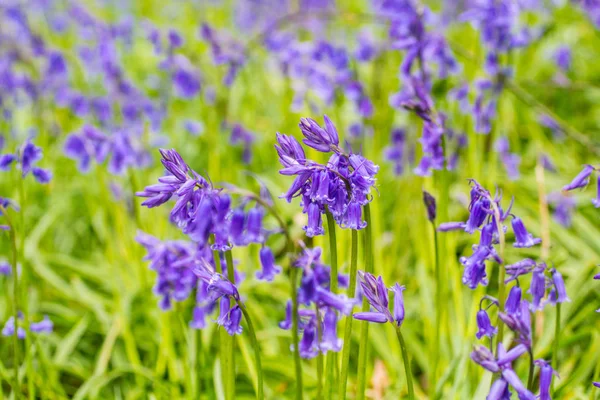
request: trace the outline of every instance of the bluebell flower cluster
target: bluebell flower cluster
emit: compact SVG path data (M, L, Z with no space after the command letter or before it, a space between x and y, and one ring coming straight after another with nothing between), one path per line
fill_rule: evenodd
M9 318L5 324L1 332L3 336L8 337L13 336L16 328L17 332L18 339L25 339L26 335L25 329L23 326L24 322L22 313L19 312L18 317L18 322L15 326L15 320L14 316ZM41 321L37 322L31 322L29 325L29 329L31 333L38 334L47 334L52 333L54 328L54 324L46 314Z
M348 298L344 295L336 294L329 291L330 279L337 279L341 287L346 287L348 283L348 277L343 275L332 277L330 267L321 262L321 247L314 248L304 248L302 252L294 262L294 267L302 270L302 276L298 293L298 302L305 307L298 309L299 328L302 332L302 338L299 343L298 351L301 357L309 359L316 357L319 353L336 352L340 351L342 347L342 341L337 335L337 323L340 315L349 315L357 300ZM279 324L281 329L292 329L292 304L290 300L286 307L286 319Z
M52 173L48 169L44 169L37 166L37 163L42 159L43 155L41 148L33 144L32 140L28 139L18 150L16 153L0 154L0 171L6 171L10 169L13 164L18 165L22 176L24 178L31 173L37 182L44 184L49 183L52 177Z
M405 312L403 292L406 288L397 283L388 289L385 285L381 276L377 277L367 272L359 271L360 284L363 294L366 298L374 311L359 312L352 315L355 319L378 323L384 323L388 322L397 328L400 328L405 318ZM394 295L392 312L390 309L388 293L390 290Z
M308 237L324 234L322 215L330 211L339 227L354 229L363 229L367 224L362 218L362 208L371 201L371 190L375 184L375 176L380 168L372 162L359 154L344 152L339 146L339 138L337 130L333 123L328 117L324 116L325 126L321 127L316 121L310 118L302 118L299 126L304 137L303 144L323 153L332 153L326 165L307 159L303 148L294 137L277 133L277 145L275 145L280 161L284 168L279 171L282 175L297 176L289 190L282 197L289 202L295 197L300 197L304 213L308 214L308 222L304 229Z
M220 254L236 246L245 246L253 243L260 244L259 258L262 269L255 274L258 280L272 281L282 268L276 265L273 252L266 244L268 237L275 232L266 229L263 225L265 210L262 204L268 203L262 196L260 205L256 197L243 195L240 203L236 205L232 203L231 189L215 188L211 182L190 168L176 150L161 149L162 162L167 174L159 179L159 183L147 187L135 195L146 198L141 205L151 208L163 205L171 199L176 200L170 212L170 220L189 237L189 241L162 241L144 233L139 233L136 240L147 249L146 260L150 262L150 268L158 274L154 290L159 299L159 307L164 310L170 309L173 301L184 301L196 291L196 302L190 325L198 330L206 326L206 317L213 312L218 300L221 312L217 322L231 334L241 333L239 323L242 314L239 306L229 303L240 300L237 288L243 277L233 264L235 282L229 282L216 272L213 250ZM216 296L214 292L218 285L227 287L232 293ZM227 267L226 260L219 254L219 263Z
M502 223L510 216L515 239L513 246L517 248L531 247L540 243L541 239L533 237L527 230L522 220L518 217L511 214L512 200L505 212L501 207L501 195L491 196L490 192L485 189L476 180L471 180L471 186L469 210L469 219L465 222L450 222L439 224L438 231L463 230L471 235L476 231L480 231L480 243L473 246L473 254L468 257L461 257L460 261L465 268L463 276L463 283L474 289L480 284L487 285L485 260L492 260L498 263L503 262L495 250L494 245L499 243L499 233L498 222L503 235L506 229Z
M359 116L364 117L372 116L374 109L371 99L364 85L358 78L351 62L351 55L348 49L322 40L311 42L301 41L296 34L276 31L270 34L265 41L265 46L278 61L281 70L285 76L291 80L291 87L294 92L292 109L299 112L307 102L313 112L318 111L321 107L330 105L336 100L336 96L342 95L352 103Z
M507 137L501 137L496 140L495 145L495 151L499 154L501 163L506 171L507 175L510 180L516 180L520 177L519 168L521 162L521 158L518 154L510 152L510 147L509 142Z

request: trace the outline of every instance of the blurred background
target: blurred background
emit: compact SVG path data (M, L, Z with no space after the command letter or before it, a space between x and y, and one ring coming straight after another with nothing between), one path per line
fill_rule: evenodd
M281 174L274 146L276 131L300 137L299 118L330 116L347 146L381 166L372 205L376 272L387 281L405 284L406 316L403 331L412 355L418 398L427 398L434 311L433 233L422 203L422 188L438 198L438 222L466 220L470 177L503 191L506 204L515 196L515 210L535 236L546 239L544 250L507 248L507 261L542 257L561 269L572 301L562 309L558 399L594 399L593 378L599 379L600 349L599 287L591 279L600 255L598 212L591 201L594 190L568 195L559 190L586 164L595 164L599 153L600 45L600 5L590 1L448 1L440 2L327 0L136 1L0 0L0 154L16 153L28 139L44 152L37 164L53 175L48 184L1 165L0 194L17 237L21 291L31 322L48 316L55 326L51 333L35 335L20 351L31 354L37 398L113 398L118 399L223 398L215 352L218 327L210 322L201 332L189 327L194 301L191 297L162 312L153 288L156 275L143 259L146 250L134 239L139 230L166 241L185 238L169 221L167 208L143 209L134 194L163 176L158 147L176 148L193 169L217 182L226 182L257 192L263 183L275 197L274 204L296 240L328 249L324 237L306 238L301 228L306 222L298 203L277 199L292 182ZM497 270L488 269L490 285L471 290L462 284L459 257L470 252L474 238L458 233L441 234L439 250L448 292L443 294L448 307L438 362L438 392L441 399L484 399L491 377L468 358L475 340L478 300L486 293L497 293ZM276 326L284 317L290 286L284 275L267 284L254 279L259 247L235 248L234 256L248 277L240 287L254 318L263 354L268 399L292 398L295 383L289 333ZM368 398L399 398L406 386L393 328L377 325L370 330ZM423 121L403 99L415 88L410 77L422 67L436 112L445 116L444 151L446 161L439 169L424 162ZM7 232L0 236L0 324L12 316L11 240ZM237 398L253 398L256 376L247 337L238 337ZM535 315L535 357L547 358L551 351L555 314L550 311ZM10 382L14 365L12 338L0 337L0 386L5 397L14 399ZM349 271L350 231L337 230L341 271ZM317 375L314 361L303 361L306 397L314 399ZM349 398L355 395L357 332L351 343ZM411 64L415 44L422 47L424 65ZM308 157L324 163L325 155L309 150ZM285 254L278 252L278 264L288 265ZM282 248L281 238L273 238L272 248ZM525 373L526 363L514 365L517 372ZM269 216L264 224L274 227L277 222Z

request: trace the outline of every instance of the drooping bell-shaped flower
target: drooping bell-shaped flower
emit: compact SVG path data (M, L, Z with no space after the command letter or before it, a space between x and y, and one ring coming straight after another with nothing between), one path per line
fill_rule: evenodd
M513 286L510 291L504 306L506 313L511 314L515 314L519 311L520 307L522 292L521 288L518 286Z
M273 254L270 248L265 246L260 249L259 256L262 268L262 270L256 272L256 278L260 280L272 281L275 275L281 272L281 267L275 265L275 259Z
M586 187L589 182L590 175L594 172L595 168L591 165L586 165L583 169L569 184L565 185L562 189L564 191L570 191L579 188Z
M551 271L552 275L552 280L554 287L553 289L556 293L556 303L570 302L571 301L567 295L564 281L562 276L554 267Z
M546 291L546 287L545 266L542 264L534 269L532 274L531 285L529 290L532 296L532 306L533 310L540 310L542 307L541 301L545 295Z
M397 327L401 326L404 320L405 316L405 310L404 305L403 292L406 288L397 283L392 286L391 290L394 294L393 318L393 322Z
M497 332L497 328L492 325L488 313L483 309L478 311L476 319L477 319L478 332L476 334L477 339L481 339L484 336L493 337Z
M312 237L322 235L324 234L324 229L322 225L321 207L317 203L311 202L308 206L308 212L307 210L308 217L308 221L307 225L302 228L305 230L307 236Z
M321 342L319 346L321 352L325 353L329 351L339 352L342 347L342 340L337 337L337 314L335 310L331 309L327 309L325 313L323 324L323 329L322 338Z
M557 375L557 374L549 363L542 359L539 359L534 362L540 368L539 387L540 389L539 400L552 400L550 389L552 382L553 375Z
M541 243L541 238L534 238L532 234L527 231L521 219L517 217L514 217L511 222L512 226L515 236L516 241L512 244L516 248L528 248Z

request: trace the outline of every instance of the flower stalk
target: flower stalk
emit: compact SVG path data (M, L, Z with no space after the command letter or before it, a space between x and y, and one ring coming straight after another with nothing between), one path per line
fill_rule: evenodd
M347 380L348 374L348 368L350 353L350 346L353 322L353 318L349 317L346 318L344 336L344 343L341 368L339 394L340 398L345 399L346 395ZM351 259L348 291L347 293L349 298L355 297L354 296L356 289L357 268L358 238L358 230L352 230L351 233L352 238L351 251Z
M337 245L335 226L335 222L331 212L327 211L326 215L327 219L330 250L330 264L331 268L330 291L332 293L337 293L338 283L338 268ZM328 351L326 359L326 370L327 378L325 384L325 397L329 399L333 397L334 384L335 380L334 375L335 353L330 351Z
M399 341L404 365L407 383L408 389L408 400L414 400L414 390L413 385L412 374L408 352L406 346L400 327L397 327L396 330L397 337Z

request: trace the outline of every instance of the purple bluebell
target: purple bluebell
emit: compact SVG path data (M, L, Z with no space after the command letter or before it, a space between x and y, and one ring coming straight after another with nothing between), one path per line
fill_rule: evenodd
M487 399L506 399L509 384L518 394L520 399L535 400L535 396L526 388L511 367L512 362L527 352L527 347L521 344L516 346L507 352L502 343L499 343L497 352L498 358L496 359L490 350L484 346L476 346L474 350L471 354L471 358L478 364L487 370L494 373L500 373L500 377L493 383Z
M557 48L554 54L554 60L556 64L563 72L567 72L571 69L572 59L571 48L564 46L560 46L562 47Z
M30 329L32 333L52 333L54 326L53 322L50 319L46 314L43 319L39 322L30 324Z
M564 281L562 275L554 267L550 271L552 275L552 282L553 286L552 291L554 292L551 297L555 298L557 303L569 302L571 301L567 295Z
M476 334L477 339L481 339L484 336L492 337L496 335L498 329L492 325L488 314L486 310L482 309L478 311L476 319L477 319L478 332Z
M319 346L320 350L325 353L329 351L339 352L342 347L342 340L337 337L337 321L338 319L336 310L329 308L325 313L323 324L322 340Z
M333 216L336 223L343 228L362 229L367 225L362 219L362 207L371 201L370 193L375 183L375 176L380 168L359 154L345 152L338 146L339 142L337 131L330 120L325 118L325 127L321 127L313 119L302 119L301 128L305 136L305 143L322 152L332 152L327 164L323 165L307 159L300 145L294 138L284 135L278 134L276 148L280 161L284 168L280 170L280 174L297 176L288 191L282 197L289 202L295 197L301 197L304 214L308 214L308 223L304 228L308 236L323 235L322 215L329 211Z
M429 193L427 191L423 190L423 201L425 205L427 213L427 217L430 222L434 222L436 218L436 201L434 197Z
M534 238L532 234L527 231L521 219L517 217L513 217L511 222L514 234L515 234L515 241L513 244L514 247L519 248L524 248L531 247L542 242L540 238Z
M595 167L591 165L586 165L580 173L567 185L563 186L562 191L569 191L587 186L590 180L590 175L595 171Z
M529 291L531 294L533 299L532 302L532 310L540 310L543 306L541 302L546 293L546 286L545 265L541 264L533 269L531 284Z
M542 359L539 359L534 362L540 368L539 387L540 389L539 400L552 400L551 393L550 393L553 375L558 375L549 363Z
M281 272L281 267L275 265L275 259L273 254L270 248L266 246L261 248L259 253L262 269L261 271L257 271L256 275L257 279L268 281L272 281L275 275Z
M0 263L0 275L8 276L11 275L12 271L12 267L11 266L8 262L3 261L1 262Z
M552 207L552 215L555 221L561 225L568 228L572 225L572 218L573 212L576 207L576 203L575 199L564 192L553 192L547 195L548 201Z
M520 175L519 170L519 166L521 161L521 157L518 154L509 152L509 142L507 137L501 137L496 140L495 145L495 150L500 156L501 161L505 169L510 180L514 180L518 179Z
M172 80L175 91L178 96L184 99L190 99L196 96L200 92L201 84L199 74L188 59L179 54L174 58L173 65Z
M505 303L504 308L507 314L513 315L519 312L520 308L522 292L521 288L518 286L513 286L510 291Z
M390 145L384 149L384 156L387 161L393 163L394 169L394 174L399 176L403 174L406 162L407 162L406 155L406 149L407 145L406 140L406 133L404 129L396 128L391 131Z
M15 321L14 316L11 316L7 321L4 326L2 330L2 335L6 337L9 337L14 335L15 329ZM19 325L17 329L17 335L19 339L24 339L26 335L26 333L25 329L21 326L19 326L23 324L21 323L17 324Z
M376 311L368 312L361 312L353 314L353 318L370 322L381 323L389 322L397 327L401 326L405 317L404 302L402 293L406 288L396 283L391 289L386 288L381 277L376 278L370 273L359 271L360 284L363 294L367 299L370 305ZM394 299L393 312L390 312L389 305L388 290L394 292Z

